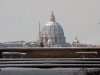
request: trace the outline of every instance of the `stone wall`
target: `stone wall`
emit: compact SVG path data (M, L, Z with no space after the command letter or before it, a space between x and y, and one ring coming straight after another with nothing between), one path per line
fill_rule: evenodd
M91 52L95 51L99 53L95 56L99 58L100 56L100 48L7 48L5 49L0 49L0 57L2 57L2 52L19 52L26 53L26 57L25 55L24 58L77 58L81 56L77 55L76 56L76 52ZM92 54L88 54L86 55L84 56L87 57L88 57Z

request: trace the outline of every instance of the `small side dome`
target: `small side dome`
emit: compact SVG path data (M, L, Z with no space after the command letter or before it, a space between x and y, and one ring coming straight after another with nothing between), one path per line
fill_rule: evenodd
M77 38L76 36L75 39L73 42L74 43L80 43Z
M54 41L51 39L49 39L47 43L49 45L54 45Z

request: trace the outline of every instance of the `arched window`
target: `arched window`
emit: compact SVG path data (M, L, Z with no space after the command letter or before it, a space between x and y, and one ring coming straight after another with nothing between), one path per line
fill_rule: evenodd
M46 44L48 41L48 37L45 37Z
M58 43L58 40L56 36L55 39L55 43Z
M61 37L59 39L61 45L62 41L62 38Z

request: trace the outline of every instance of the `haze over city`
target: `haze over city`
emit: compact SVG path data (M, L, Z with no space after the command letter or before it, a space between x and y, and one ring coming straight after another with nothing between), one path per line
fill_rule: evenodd
M76 36L77 36L78 40L82 43L91 44L100 44L100 33L99 35L100 29L100 0L0 0L0 35L0 42L25 40L26 41L36 41L36 38L39 33L39 20L40 22L41 28L48 22L52 11L54 12L55 18L57 22L61 25L64 31L64 35L66 36L66 42L72 43Z

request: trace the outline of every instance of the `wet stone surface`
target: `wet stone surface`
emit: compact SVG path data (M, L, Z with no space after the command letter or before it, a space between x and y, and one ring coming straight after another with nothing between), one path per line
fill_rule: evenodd
M1 69L0 74L1 75L73 75L81 69L83 68L13 68L15 67L11 68L13 67L9 67L7 68L0 68ZM83 75L82 72L82 71L78 72L81 74L79 75ZM86 68L89 69L95 69L93 68Z

